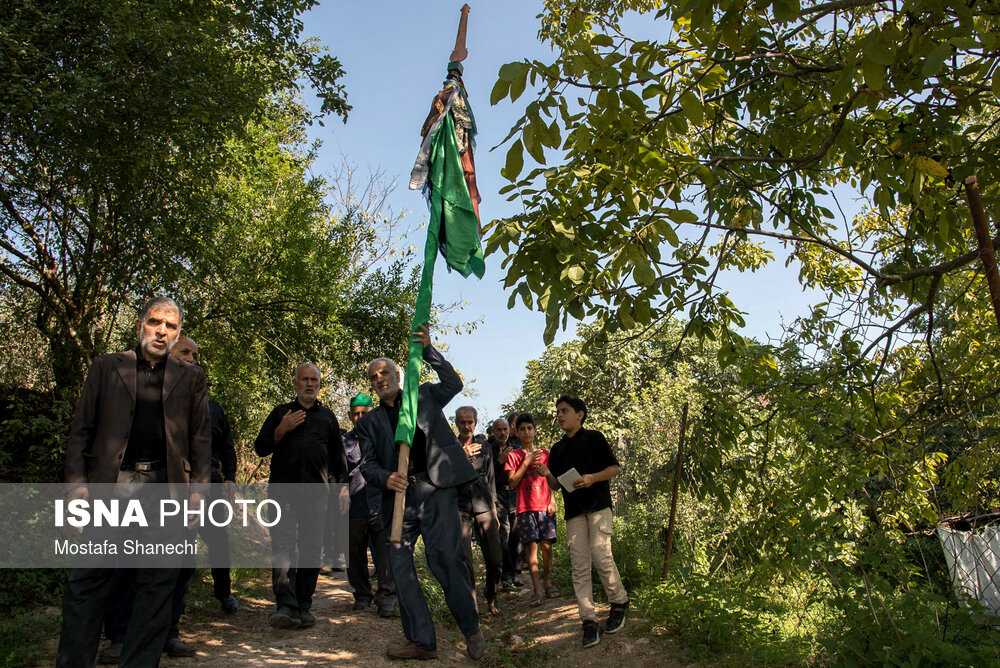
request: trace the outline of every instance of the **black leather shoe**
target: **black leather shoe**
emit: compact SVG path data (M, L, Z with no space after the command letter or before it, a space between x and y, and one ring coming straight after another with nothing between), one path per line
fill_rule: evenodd
M371 601L356 600L352 606L352 610L359 611L363 611L368 609L371 605Z
M298 616L300 624L300 628L306 628L313 627L316 621L315 616L311 613L309 609L300 609Z
M398 617L399 615L395 605L391 603L379 605L378 612L379 617L385 618L389 618Z
M237 600L234 595L230 594L227 598L220 601L222 611L226 614L233 615L237 613L239 609L239 605Z
M481 629L473 635L467 638L467 652L469 657L474 660L480 659L486 653L486 642Z
M195 656L196 652L195 648L187 645L178 638L169 638L166 642L164 649L164 653L171 657L183 658L184 657L191 657Z
M102 665L118 665L120 662L121 654L123 647L123 643L111 643L98 655L98 663Z
M391 659L402 659L407 660L411 659L420 660L426 660L437 659L438 655L436 651L417 645L411 641L402 647L387 650L386 655Z
M287 606L279 606L275 612L270 613L268 620L271 627L281 629L297 628L301 624L297 612Z

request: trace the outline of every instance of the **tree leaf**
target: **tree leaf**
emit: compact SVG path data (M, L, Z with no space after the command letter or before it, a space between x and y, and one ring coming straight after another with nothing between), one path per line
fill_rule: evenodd
M499 71L499 79L509 83L513 82L515 78L519 77L527 68L525 64L521 62L513 62L502 65Z
M682 94L679 101L687 119L696 125L700 125L704 119L704 110L701 102L695 94L689 90Z
M522 142L519 138L510 148L507 153L506 158L505 165L502 171L502 176L512 182L516 181L523 168L523 147Z
M498 79L491 92L490 99L491 105L496 105L498 102L506 97L510 88L510 82L503 79Z
M920 171L932 176L939 178L946 178L949 174L948 170L937 161L929 157L923 156L918 156L913 159L914 165Z

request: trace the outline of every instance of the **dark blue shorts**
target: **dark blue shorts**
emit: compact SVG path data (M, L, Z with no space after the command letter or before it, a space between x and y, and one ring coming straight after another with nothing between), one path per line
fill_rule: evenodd
M517 514L519 536L522 544L543 540L555 542L557 533L555 515L551 516L545 511L531 511Z

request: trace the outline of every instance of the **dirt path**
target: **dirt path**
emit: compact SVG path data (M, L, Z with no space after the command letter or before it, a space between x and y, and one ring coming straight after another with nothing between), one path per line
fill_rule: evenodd
M199 650L194 658L172 659L165 656L161 665L173 668L196 665L210 667L235 666L401 666L407 663L387 660L385 650L405 643L399 618L378 618L374 607L362 612L350 610L354 600L346 580L321 576L313 606L317 626L304 630L274 630L268 625L267 616L274 609L270 597L239 594L241 609L234 617L223 616L214 603L190 610L181 627L182 639ZM572 595L546 601L542 608L530 608L527 601L531 593L526 588L500 594L501 615L482 621L489 651L479 666L572 666L576 668L613 666L615 661L627 661L629 666L655 666L667 668L681 665L670 656L669 648L658 638L642 637L633 618L619 634L603 636L599 646L584 650L580 644L580 624ZM464 638L453 624L437 623L439 660L418 663L425 666L467 664L475 665L465 654ZM258 591L266 591L269 583L259 582ZM48 666L55 658L53 642Z

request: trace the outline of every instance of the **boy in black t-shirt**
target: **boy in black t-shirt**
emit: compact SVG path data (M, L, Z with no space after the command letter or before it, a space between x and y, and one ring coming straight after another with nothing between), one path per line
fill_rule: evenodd
M600 643L600 632L593 600L591 564L597 571L612 607L602 632L615 633L622 628L629 601L611 551L612 518L609 480L619 473L619 464L602 432L581 428L587 413L585 402L576 397L562 394L556 402L558 424L566 435L551 448L548 467L551 473L548 479L550 487L562 489L575 592L580 616L583 621L583 647L590 647ZM567 491L556 479L572 469L580 476L572 485L572 491Z

